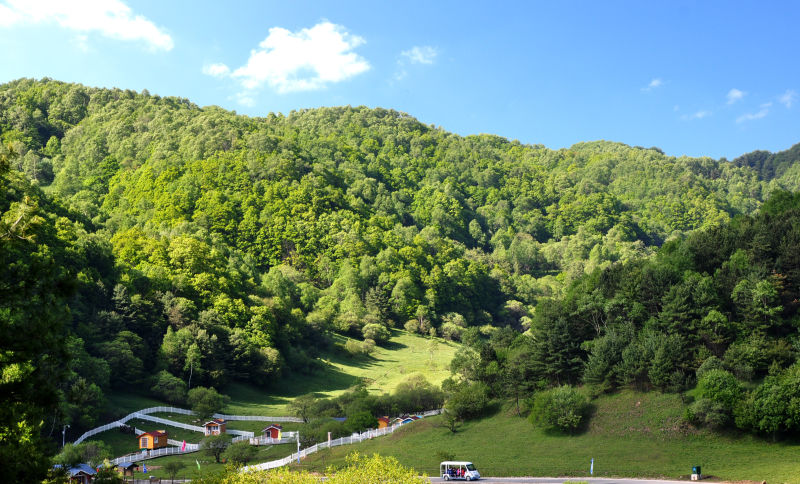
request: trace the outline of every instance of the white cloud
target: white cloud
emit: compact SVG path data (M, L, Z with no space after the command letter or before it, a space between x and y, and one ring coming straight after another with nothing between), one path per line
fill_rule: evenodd
M739 100L740 100L745 96L746 92L740 90L735 88L731 88L727 95L727 104L729 105L733 104Z
M662 86L664 83L662 79L658 78L653 78L648 85L648 86L641 88L642 91L650 91L657 88Z
M223 63L204 67L204 73L219 77L228 75L238 80L246 90L255 90L266 84L281 93L322 89L331 83L341 82L370 69L370 64L352 50L366 42L363 38L349 33L342 26L324 21L310 28L306 28L294 33L280 27L274 27L269 30L269 35L251 52L247 64L231 71ZM251 97L245 91L238 99L252 101Z
M779 97L779 102L783 103L787 108L791 108L795 101L797 101L798 95L796 91L788 89L783 95Z
M238 103L245 106L251 107L255 106L256 102L251 93L246 91L235 94L235 98Z
M214 63L216 64L205 65L203 68L203 73L215 77L224 77L226 76L231 72L228 66L222 63Z
M430 46L413 46L410 50L402 51L400 56L406 57L411 63L428 64L433 64L438 54L438 50Z
M748 121L761 119L767 116L769 112L769 108L772 103L766 103L761 105L761 109L755 113L747 113L740 116L736 119L736 123L742 123Z
M152 49L171 50L174 45L171 36L141 15L135 15L129 7L120 0L5 0L5 3L0 3L0 27L8 27L16 25L49 24L56 24L63 28L78 32L78 44L85 43L86 33L97 32L106 37L129 41L144 41Z
M689 115L685 115L681 116L681 119L685 120L685 121L697 119L702 119L712 115L713 113L710 111L705 110L701 110Z

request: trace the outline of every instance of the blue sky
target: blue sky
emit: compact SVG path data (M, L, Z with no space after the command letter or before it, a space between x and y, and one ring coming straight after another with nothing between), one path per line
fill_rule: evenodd
M0 0L0 83L21 77L47 77L97 86L126 88L187 98L200 105L217 105L253 116L319 106L352 105L393 108L462 135L490 133L558 149L582 141L603 139L663 149L667 154L732 158L755 149L783 150L800 141L800 2L708 2L593 2L345 1L267 1L217 2L156 0Z

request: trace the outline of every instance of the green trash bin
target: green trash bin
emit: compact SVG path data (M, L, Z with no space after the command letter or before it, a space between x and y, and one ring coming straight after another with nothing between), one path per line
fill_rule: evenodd
M692 467L692 474L702 475L701 474L701 466L697 465Z

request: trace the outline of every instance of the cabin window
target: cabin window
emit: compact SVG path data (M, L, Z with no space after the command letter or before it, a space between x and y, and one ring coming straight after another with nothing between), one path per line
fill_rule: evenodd
M149 446L149 441L148 437L142 437L141 442L141 447L145 447L145 448Z

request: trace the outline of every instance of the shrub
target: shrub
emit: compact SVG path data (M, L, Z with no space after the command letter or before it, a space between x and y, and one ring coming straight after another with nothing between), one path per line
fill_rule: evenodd
M404 328L407 332L412 333L418 333L420 329L420 325L418 321L415 319L410 319L412 320L408 320L404 325Z
M743 391L741 386L735 377L730 373L724 370L718 369L713 369L704 373L697 386L698 394L701 398L705 398L719 405L730 413L740 401L743 395Z
M725 370L722 360L721 360L715 356L710 356L704 361L696 371L696 377L699 382L705 373L711 370Z
M238 465L243 465L253 459L258 451L257 447L252 445L246 441L241 441L232 444L226 448L222 455L224 458Z
M214 388L197 387L189 390L187 401L191 408L201 419L210 418L213 414L221 411L227 404L230 399L228 396L219 394Z
M461 341L461 335L463 328L451 322L446 322L442 324L441 329L442 337L448 340L457 341Z
M580 427L588 413L589 407L586 397L569 385L565 385L550 390L538 393L534 398L533 408L529 418L532 423L547 430L558 430L571 433L575 431Z
M362 333L365 339L365 340L370 339L377 343L382 343L388 341L390 337L390 333L388 329L384 326L379 324L370 323L372 324L366 324L362 329Z
M174 376L164 369L153 378L153 386L150 388L154 395L163 399L172 404L178 405L182 404L186 401L187 393L187 386L185 382L179 378Z
M730 411L726 410L723 406L707 398L700 398L691 404L686 410L686 420L697 426L705 426L714 429L721 429L731 420Z
M481 382L474 382L469 384L464 384L457 387L445 404L445 410L459 420L465 420L481 416L485 411L489 404L489 390L488 386Z

